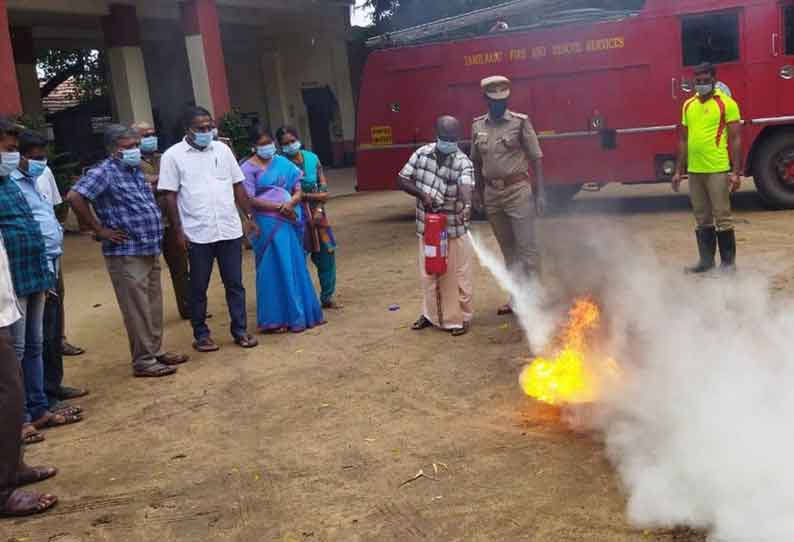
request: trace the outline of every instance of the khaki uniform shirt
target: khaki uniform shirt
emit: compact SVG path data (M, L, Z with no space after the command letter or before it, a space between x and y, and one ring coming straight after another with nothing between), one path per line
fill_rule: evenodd
M164 228L169 226L165 194L156 192L157 180L159 176L161 153L155 153L152 155L143 155L140 165L140 168L143 173L147 183L154 187L156 200L161 211Z
M475 169L486 181L512 179L523 175L529 181L529 160L541 159L543 156L537 136L527 115L513 112L508 110L501 119L493 121L488 114L475 118L473 124L471 157L475 164Z

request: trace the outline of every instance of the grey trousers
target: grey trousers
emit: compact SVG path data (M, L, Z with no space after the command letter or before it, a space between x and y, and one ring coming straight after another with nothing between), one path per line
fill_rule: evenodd
M161 285L161 269L159 256L106 256L105 261L122 315L128 336L133 368L144 368L157 362L156 358L162 354L163 320L163 305Z
M536 244L534 223L535 215L531 187L528 183L519 183L499 189L487 184L485 188L484 201L487 216L504 257L507 268L512 272L521 274L527 277L537 273L539 269L539 254Z

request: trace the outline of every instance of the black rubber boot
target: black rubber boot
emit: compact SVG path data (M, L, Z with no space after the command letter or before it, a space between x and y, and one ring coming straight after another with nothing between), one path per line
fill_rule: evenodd
M717 236L721 261L720 270L723 271L732 272L736 270L735 260L736 256L736 244L735 231L731 229L729 230L721 231L717 232Z
M696 236L700 261L695 265L684 269L688 273L704 273L709 271L715 267L715 258L717 246L717 234L715 228L709 227L707 228L698 228L696 231Z

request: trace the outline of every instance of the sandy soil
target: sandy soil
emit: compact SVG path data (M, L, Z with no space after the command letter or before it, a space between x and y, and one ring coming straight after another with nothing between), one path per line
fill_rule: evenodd
M69 542L124 541L463 541L688 541L702 538L690 532L638 532L626 522L620 485L596 437L569 432L552 412L521 396L516 377L528 350L515 323L494 314L504 297L485 270L476 269L476 324L470 335L458 340L439 332L414 333L408 329L419 310L411 200L400 193L377 193L338 197L330 206L339 242L339 290L346 309L328 315L329 325L300 335L262 337L260 348L244 352L230 342L222 288L216 275L210 297L211 325L223 348L219 353L196 356L174 378L156 381L131 379L126 336L97 245L85 237L69 236L66 251L67 315L69 338L89 351L84 357L67 359L67 383L90 386L93 394L81 402L89 414L82 425L47 432L47 442L29 449L30 462L56 464L62 471L56 479L38 488L58 494L62 501L55 511L39 518L0 522L0 540ZM650 240L666 264L682 266L695 256L686 196L669 194L665 187L614 187L600 193L579 196L571 214L544 219L539 232L601 215ZM751 190L737 196L740 265L772 275L774 288L787 296L792 289L792 214L763 211ZM167 316L167 346L173 350L190 351L190 326L178 319L168 279L164 281ZM255 314L251 253L246 256L249 315ZM400 485L421 470L436 478Z

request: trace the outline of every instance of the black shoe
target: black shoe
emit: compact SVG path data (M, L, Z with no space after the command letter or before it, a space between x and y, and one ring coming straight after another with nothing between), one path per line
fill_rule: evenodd
M707 228L698 228L696 231L696 236L700 261L696 265L688 267L684 270L688 273L694 273L696 274L708 272L715 267L715 258L717 246L717 234L715 228L709 227Z
M717 236L721 262L720 271L734 272L736 269L735 261L736 255L736 246L735 231L733 229L717 232Z

